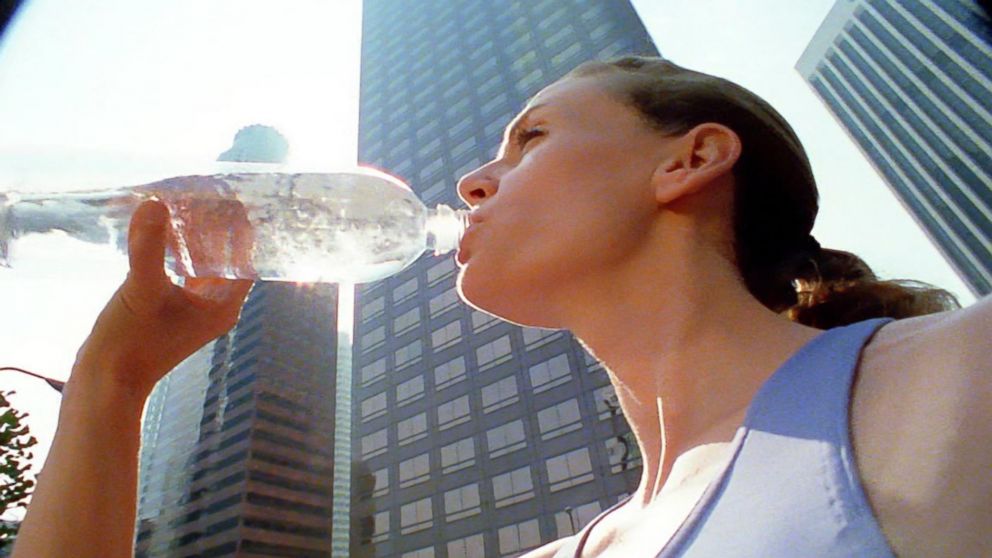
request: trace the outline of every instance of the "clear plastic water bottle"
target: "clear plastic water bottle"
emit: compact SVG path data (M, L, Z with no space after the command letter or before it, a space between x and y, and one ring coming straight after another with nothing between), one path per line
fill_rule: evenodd
M172 216L166 267L180 277L217 277L302 282L362 283L385 278L407 267L429 249L437 256L455 249L467 224L468 210L455 210L443 204L429 210L400 179L365 167L346 172L318 173L248 172L171 178L146 185L109 190L47 194L0 192L0 266L16 265L17 240L28 235L62 231L79 240L113 246L126 252L126 235L131 214L144 199L159 199L167 205Z

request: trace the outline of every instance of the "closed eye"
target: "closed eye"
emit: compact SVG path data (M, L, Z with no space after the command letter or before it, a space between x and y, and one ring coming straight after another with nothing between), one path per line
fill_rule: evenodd
M546 131L542 128L536 126L527 128L522 127L514 130L512 138L513 145L518 149L523 150L531 140L546 135Z

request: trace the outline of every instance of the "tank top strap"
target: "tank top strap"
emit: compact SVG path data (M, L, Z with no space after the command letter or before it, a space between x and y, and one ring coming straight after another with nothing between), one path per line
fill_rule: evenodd
M748 557L790 555L833 557L850 556L894 556L874 516L857 471L850 434L849 412L853 385L863 348L880 327L893 320L881 317L825 331L794 354L766 381L750 404L742 429L743 443L708 498L704 498L658 556L662 558L724 556Z

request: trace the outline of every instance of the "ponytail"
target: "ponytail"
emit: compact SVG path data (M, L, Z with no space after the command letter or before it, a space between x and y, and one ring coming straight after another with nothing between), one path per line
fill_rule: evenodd
M879 280L866 263L854 254L838 250L820 249L799 270L800 276L792 281L798 302L785 312L791 320L816 328L827 329L874 318L886 317L899 319L957 309L961 305L953 294L922 282L906 280Z

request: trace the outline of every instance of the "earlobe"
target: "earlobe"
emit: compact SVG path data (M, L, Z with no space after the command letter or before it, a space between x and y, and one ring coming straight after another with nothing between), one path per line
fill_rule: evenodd
M688 174L686 166L679 156L663 162L656 169L652 177L652 185L656 201L660 204L666 204L670 203L684 194L684 190L685 180Z
M684 196L698 192L721 177L730 174L741 154L741 141L734 131L720 124L712 123L705 123L697 126L676 140L675 147L670 156L660 163L651 178L656 200L660 204L668 204Z

